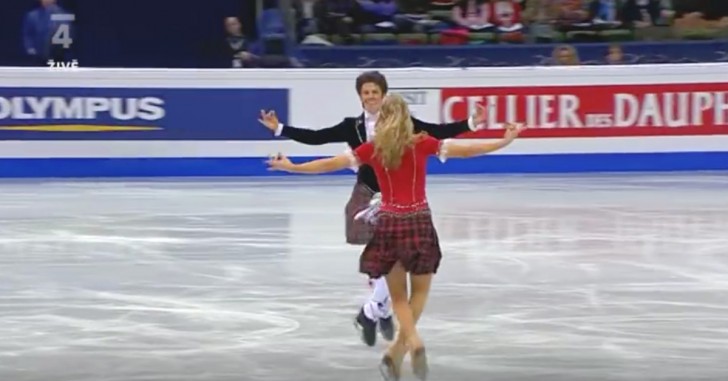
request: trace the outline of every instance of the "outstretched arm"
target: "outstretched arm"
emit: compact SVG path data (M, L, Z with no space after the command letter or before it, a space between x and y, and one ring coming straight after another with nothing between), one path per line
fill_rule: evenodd
M486 110L484 106L479 104L476 109L476 113L465 120L451 123L441 124L435 124L426 122L413 118L415 124L418 129L439 140L452 138L467 132L479 130L478 129L480 125L485 122L486 116Z
M500 141L483 143L455 143L450 140L444 142L440 153L442 158L467 158L484 155L498 150L508 146L511 142L517 138L524 128L521 126L513 124L506 125L506 131L504 136Z
M434 124L415 119L414 122L418 130L422 131L435 138L441 140L455 137L471 130L469 127L469 120L471 119L451 123L441 124Z
M281 125L277 136L284 136L303 144L312 145L321 145L331 143L335 143L346 142L345 136L341 132L344 121L334 126L317 130Z
M345 120L336 125L330 127L317 130L287 126L280 123L274 111L261 111L261 117L258 121L272 131L277 136L284 136L301 143L309 145L321 145L331 143L346 142L346 137L342 132L346 127Z
M308 174L319 174L337 171L352 167L355 163L350 155L343 154L333 157L314 160L299 164L292 163L289 159L282 155L272 158L267 162L270 170L275 170L293 173Z

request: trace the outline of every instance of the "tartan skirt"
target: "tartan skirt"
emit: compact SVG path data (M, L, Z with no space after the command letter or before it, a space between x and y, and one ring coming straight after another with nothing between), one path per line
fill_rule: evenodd
M398 214L380 211L372 240L366 246L360 258L360 272L374 278L388 274L399 260L407 272L414 275L434 274L438 270L442 256L438 235L434 226L429 208L418 211Z
M361 211L367 208L375 193L374 191L364 184L357 182L354 187L351 195L345 209L345 219L346 241L348 244L363 245L367 244L373 236L373 231L374 227L369 223L363 219L358 221L354 219L355 215Z

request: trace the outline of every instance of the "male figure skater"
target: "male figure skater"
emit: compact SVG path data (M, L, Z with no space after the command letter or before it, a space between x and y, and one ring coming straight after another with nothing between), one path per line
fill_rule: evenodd
M353 150L368 141L372 140L375 134L375 125L384 97L388 91L388 84L384 75L375 71L361 73L357 78L355 86L364 110L358 117L346 117L339 123L333 126L316 130L285 125L280 123L274 111L262 111L260 122L278 136L284 136L301 143L309 145L320 145L331 143L344 142ZM365 219L355 219L356 214L369 207L370 200L379 192L379 185L372 166L362 165L357 170L357 180L345 209L346 240L348 244L361 245L368 244L373 235L373 226ZM370 279L373 289L370 299L360 309L356 319L357 326L361 329L363 341L370 346L374 346L376 342L376 329L378 324L383 337L390 342L394 336L394 330L389 292L385 278ZM454 137L468 131L475 131L486 119L486 109L479 105L476 114L466 120L445 124L434 124L411 118L416 132L424 132L437 139L445 139Z

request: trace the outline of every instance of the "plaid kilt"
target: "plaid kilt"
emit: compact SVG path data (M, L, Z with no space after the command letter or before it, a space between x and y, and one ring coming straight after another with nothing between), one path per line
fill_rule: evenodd
M437 272L442 256L438 235L434 226L429 208L415 212L397 214L380 211L378 220L372 240L368 243L360 257L360 272L375 278L388 274L396 262L400 261L407 272L414 275L433 274Z
M357 182L354 187L350 198L345 209L345 218L346 242L350 244L361 245L367 244L371 239L373 235L373 226L364 219L358 221L354 219L357 213L367 208L375 193L369 187L364 184Z

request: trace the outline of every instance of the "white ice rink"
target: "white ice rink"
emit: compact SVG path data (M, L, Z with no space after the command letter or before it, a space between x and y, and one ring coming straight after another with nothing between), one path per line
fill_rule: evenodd
M384 344L381 337L376 349L363 346L351 321L367 292L365 277L357 273L359 247L344 244L343 212L354 178L349 176L296 179L206 181L2 182L0 206L0 381L377 381L377 366ZM428 348L432 381L477 381L728 380L728 174L573 176L564 177L506 176L430 177L428 191L445 256L420 328Z

